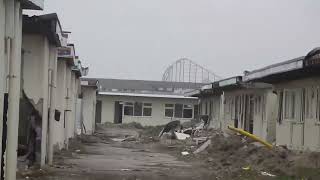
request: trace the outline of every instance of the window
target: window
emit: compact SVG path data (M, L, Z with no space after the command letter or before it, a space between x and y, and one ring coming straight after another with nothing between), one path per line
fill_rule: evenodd
M174 117L177 118L184 118L188 119L193 118L193 114L198 115L199 109L199 105L195 105L194 109L193 106L193 105L174 104L165 104L165 117L170 117L170 118Z
M285 110L284 114L284 118L289 119L294 119L295 117L295 107L296 99L296 95L294 91L286 91L284 97L285 95L285 100L284 105L285 103L284 112Z
M165 104L165 117L173 117L174 111L174 105L172 104Z
M124 105L124 115L131 116L133 116L133 106L134 108L133 103L127 102L126 102Z
M142 116L142 103L140 102L135 102L134 105L134 116Z
M144 116L148 117L152 116L152 103L147 103L137 102L131 103L133 102L126 102L124 105L124 115L129 116L135 116L139 117Z
M183 116L182 117L183 113L183 105L181 104L175 104L174 117L177 118L182 118Z
M184 105L183 112L183 118L192 118L193 116L193 109L192 105Z
M152 116L152 103L144 103L143 106L143 116L148 116L148 117Z

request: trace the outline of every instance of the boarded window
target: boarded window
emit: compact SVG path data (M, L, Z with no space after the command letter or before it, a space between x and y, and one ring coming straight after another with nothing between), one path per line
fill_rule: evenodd
M150 103L144 103L143 106L143 116L152 116L152 104Z
M183 112L183 118L192 118L193 116L193 109L192 105L184 105Z
M173 117L174 109L174 105L172 104L165 104L165 117Z
M124 104L124 115L131 116L133 116L133 103L127 102Z
M183 116L182 117L183 113L183 105L181 104L175 104L174 117L177 118L182 118Z

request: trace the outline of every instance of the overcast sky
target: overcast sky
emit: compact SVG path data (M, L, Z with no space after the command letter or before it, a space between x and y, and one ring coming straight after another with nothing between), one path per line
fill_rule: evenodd
M320 0L314 0L172 0L45 0L45 13L57 12L64 30L72 32L72 42L76 44L76 51L84 63L90 67L90 77L116 78L131 79L161 80L163 73L168 66L179 58L186 57L209 69L222 77L241 75L244 70L250 70L274 63L304 55L314 47L320 46Z

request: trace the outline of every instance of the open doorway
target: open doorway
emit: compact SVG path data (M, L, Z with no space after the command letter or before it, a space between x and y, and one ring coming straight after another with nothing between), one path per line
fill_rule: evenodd
M122 123L123 115L123 103L119 101L116 101L115 104L115 108L114 119L114 123L116 124L120 124Z
M96 110L96 114L95 118L96 124L101 124L101 120L102 106L102 101L98 100L97 99Z

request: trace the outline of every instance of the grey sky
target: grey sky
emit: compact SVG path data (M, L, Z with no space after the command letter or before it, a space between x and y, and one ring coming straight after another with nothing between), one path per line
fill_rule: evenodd
M76 46L77 53L86 65L90 65L90 77L118 78L131 79L161 80L162 74L168 65L182 57L186 57L206 67L220 76L227 77L241 74L245 70L249 70L292 58L304 55L314 47L320 46L320 0L198 0L92 0L88 1L80 0L45 0L45 13L58 12L63 28L68 31L72 31L72 39Z

